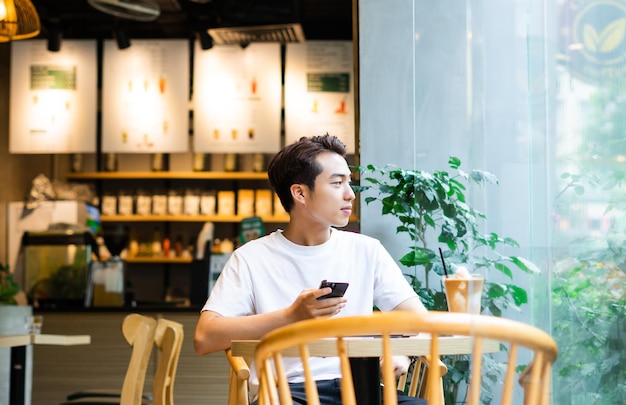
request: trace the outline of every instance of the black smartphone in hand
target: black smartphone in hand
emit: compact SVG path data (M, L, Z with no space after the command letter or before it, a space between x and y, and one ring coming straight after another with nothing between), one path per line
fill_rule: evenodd
M348 287L349 283L345 282L329 282L326 280L322 280L319 288L323 288L328 287L332 288L331 293L321 296L317 298L318 300L323 299L337 297L343 297Z

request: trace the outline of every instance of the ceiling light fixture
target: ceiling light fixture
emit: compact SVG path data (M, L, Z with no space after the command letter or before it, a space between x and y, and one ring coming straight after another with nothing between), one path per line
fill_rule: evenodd
M48 51L53 52L57 52L61 49L62 35L62 27L59 19L55 18L56 19L51 19L50 23L48 27L47 46Z
M151 0L87 0L88 4L94 8L102 12L116 16L121 18L147 22L156 20L160 15L160 7L155 1Z
M5 42L30 38L34 37L40 33L40 21L35 6L28 0L0 0L0 42Z
M198 36L200 44L202 50L208 50L212 48L214 44L213 42L213 38L211 37L206 29L202 29L198 30Z
M256 26L234 27L214 28L207 30L214 40L215 44L224 45L241 45L245 43L249 44L253 42L276 42L284 44L289 43L297 43L305 41L304 33L301 25L297 23L285 24Z
M131 44L129 37L126 31L123 27L117 26L116 26L113 31L114 37L117 43L118 49L123 50L128 48L132 45Z

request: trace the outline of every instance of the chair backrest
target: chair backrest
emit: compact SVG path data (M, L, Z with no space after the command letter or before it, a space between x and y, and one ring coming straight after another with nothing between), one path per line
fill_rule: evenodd
M442 378L446 374L448 370L445 364L438 358L434 361L431 360L431 356L419 356L413 360L407 372L399 377L397 386L397 390L405 392L408 396L421 398L428 400L434 400L431 396L427 389L428 385L428 369L431 367L439 367L440 371L440 380L438 384L440 388L436 394L439 401L444 402L443 382Z
M120 400L122 404L129 405L141 405L144 383L152 349L156 330L156 320L151 317L144 316L139 314L129 314L124 319L122 323L122 333L125 339L132 348L132 351L128 366L123 383Z
M383 402L387 405L397 404L395 375L391 361L383 361L392 357L391 336L397 334L429 333L432 337L430 355L434 360L439 358L439 337L443 335L473 336L472 367L468 404L479 404L481 381L481 365L483 341L489 339L509 343L508 365L502 395L502 404L511 404L518 348L523 346L533 351L532 370L522 374L525 378L525 404L549 404L549 389L551 366L557 355L557 345L549 335L537 328L520 322L496 317L432 311L422 314L401 311L375 312L370 315L308 320L296 323L274 330L263 337L256 349L255 364L259 378L259 404L292 404L289 387L282 363L282 351L297 346L304 371L306 396L309 404L318 404L319 400L308 362L309 352L308 343L325 338L335 338L342 376L341 383L342 404L347 405L355 404L355 395L346 347L345 337L380 334L383 358L382 374L383 390ZM444 405L437 394L440 389L440 367L429 367L428 378L429 405Z
M250 370L249 365L245 358L232 355L231 349L226 349L225 353L230 366L229 369L229 384L228 405L249 405L249 389L248 384L250 376Z
M444 363L439 358L432 363L429 356L420 356L413 360L409 368L408 372L399 377L397 389L404 392L413 397L417 397L428 400L430 395L427 391L427 371L430 366L436 366L440 368L440 374L442 378L448 371ZM233 356L231 349L226 349L225 354L230 366L229 369L229 382L228 405L247 405L250 403L249 392L249 384L250 372L249 359L239 356ZM441 379L440 384L441 389L437 392L437 396L443 404L444 399L443 388L443 382Z
M174 384L176 373L184 336L183 324L163 318L158 318L154 341L158 354L157 367L153 381L153 405L174 405L173 392Z

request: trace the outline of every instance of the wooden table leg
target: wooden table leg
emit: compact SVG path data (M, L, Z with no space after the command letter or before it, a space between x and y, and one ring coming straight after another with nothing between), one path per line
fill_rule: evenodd
M380 369L379 358L375 357L369 357L367 358L350 358L350 362L355 390L356 401L358 405L381 405L380 376Z

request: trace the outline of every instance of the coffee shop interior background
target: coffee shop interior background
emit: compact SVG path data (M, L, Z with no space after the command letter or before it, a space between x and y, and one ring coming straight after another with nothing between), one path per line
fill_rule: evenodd
M52 48L60 45L61 50L71 41L82 40L97 41L100 47L105 41L114 41L113 31L115 22L123 27L132 48L141 40L148 39L206 41L205 29L226 26L254 26L272 24L300 24L306 40L352 40L352 0L156 0L162 15L153 22L141 22L116 18L99 12L82 0L34 0L42 25L42 31L35 39ZM47 310L42 333L92 335L92 343L84 347L74 347L66 350L44 346L34 347L32 405L62 402L67 394L83 388L117 387L127 364L128 347L119 337L119 327L124 314L131 308L114 308L75 310ZM52 181L65 181L72 172L72 157L66 153L9 153L9 119L11 111L11 42L0 42L0 172L3 176L0 191L0 212L6 213L10 202L23 201L32 187L33 179L42 174ZM222 352L200 358L193 350L193 331L197 318L197 307L178 308L153 306L136 311L145 311L154 316L161 316L183 323L185 328L185 339L179 363L174 402L186 404L226 403L228 395L228 364ZM136 171L151 173L152 158L150 154L117 154L117 173ZM169 153L168 169L192 174L193 156L191 151L182 153ZM94 153L83 153L82 158L82 172L96 172L99 164L104 172L104 162ZM2 213L0 220L0 261L6 263L9 255L7 251L7 217ZM201 174L213 173L209 169L224 171L224 153L207 153L207 166ZM126 273L146 273L145 267L171 267L169 274L177 274L181 264L135 264ZM240 158L240 170L252 171L251 154ZM175 226L194 228L192 232L200 232L203 223L181 222ZM142 287L162 296L162 291L146 282ZM234 234L236 224L221 223L216 227L228 228ZM275 133L281 144L285 143L283 128ZM102 95L99 87L92 97L101 100ZM266 224L266 231L281 224ZM194 133L190 133L186 142L192 143ZM106 371L95 365L108 364ZM148 280L157 282L152 274L148 274ZM151 375L146 380L146 387L150 387ZM141 183L142 179L133 179L134 184ZM264 173L252 173L259 178ZM131 226L143 226L138 221ZM154 224L142 224L152 229ZM194 117L190 110L189 123ZM154 180L169 183L167 179ZM203 42L203 47L211 44Z
M218 0L205 2L186 0L173 1L157 0L161 15L153 22L141 22L111 16L95 9L83 1L73 0L52 1L34 0L41 22L41 33L35 39L46 40L49 51L63 47L63 40L86 39L97 40L99 45L114 39L113 29L123 25L132 46L133 39L188 39L190 44L200 43L204 49L207 29L226 29L240 36L237 45L243 49L249 45L244 34L236 33L233 25L248 28L273 25L300 26L305 40L352 40L352 4L351 0L333 1L294 0L274 1L243 1ZM154 169L177 172L190 172L194 171L193 136L193 104L189 108L189 132L187 152L154 154L134 153L105 154L99 149L94 153L69 154L65 153L9 153L9 118L10 106L9 85L11 78L11 43L0 43L0 141L0 170L4 175L3 186L0 190L0 211L7 212L8 202L25 200L36 176L43 174L55 183L68 181L68 174L76 171L93 173L107 170L107 158L114 160L115 170L121 172L148 172ZM171 239L171 251L180 238L186 250L202 229L202 222L187 221L167 224L157 222L133 223L131 229L144 235ZM272 153L262 153L260 167L258 154L237 154L237 171L251 172L263 170ZM220 172L233 169L228 167L228 153L204 153L200 170ZM177 181L164 179L145 182L139 179L114 183L114 188L135 191L139 186L168 187ZM216 237L229 238L236 243L238 224L217 222L215 232ZM78 179L82 183L88 185L101 194L111 184L91 179ZM101 78L103 74L101 53L98 57L98 93L93 95L98 99L98 115L102 104ZM237 188L248 185L255 188L267 188L266 180L257 180L250 183L228 183ZM5 241L8 236L6 218L3 214L0 218L0 236ZM0 260L6 262L10 255L5 244L0 245ZM195 181L194 187L216 187L209 181ZM270 231L281 225L280 220L265 224L265 230ZM168 277L176 277L178 264L165 264L176 271L168 271ZM156 272L145 272L145 266L138 265L134 272L154 275ZM283 122L281 132L277 134L281 144L285 143ZM279 42L283 41L280 37L268 41ZM189 46L192 59L194 46ZM146 297L155 300L163 297ZM156 158L160 164L155 168ZM278 31L270 35L281 35Z

